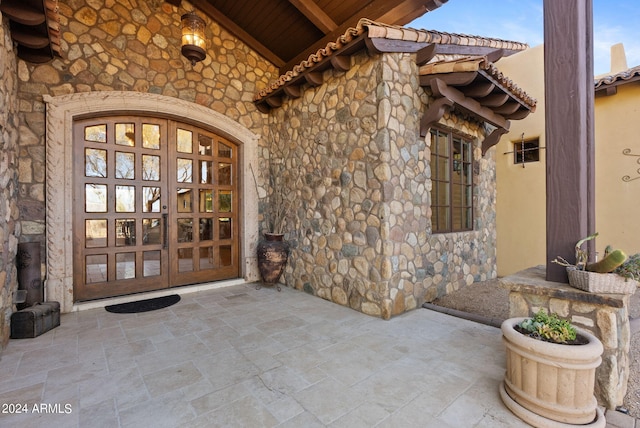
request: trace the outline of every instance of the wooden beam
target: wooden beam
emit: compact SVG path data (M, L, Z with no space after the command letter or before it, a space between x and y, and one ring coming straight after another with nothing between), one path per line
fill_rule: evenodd
M450 55L462 55L485 56L497 59L490 60L491 62L496 61L501 57L512 54L519 51L514 51L502 49L496 49L495 47L483 46L472 46L448 44L438 44L436 52L437 54Z
M338 26L329 15L326 14L323 9L318 6L313 0L288 0L297 9L319 29L325 34L329 33L335 30Z
M283 101L281 97L277 96L271 96L265 99L265 100L268 105L273 108L276 108L281 106Z
M5 0L0 2L0 12L11 20L24 25L31 26L39 25L45 22L46 18L45 11L41 8L39 9L21 0Z
M404 25L423 15L427 12L437 9L443 4L447 2L447 0L406 0L394 7L391 7L382 15L375 19L378 21L388 23L394 25Z
M476 98L480 98L488 96L496 87L496 85L490 82L477 82L472 85L465 87L464 90L465 95L471 97Z
M454 102L446 98L438 98L430 104L427 110L424 114L421 120L420 125L420 136L425 137L432 125L438 122L443 116L447 112L451 110L454 106Z
M298 85L285 85L283 88L284 93L288 96L293 99L295 99L300 97L302 93L301 87Z
M28 48L35 49L40 49L49 46L50 42L49 37L44 35L38 34L35 29L30 29L24 26L20 26L17 28L12 28L11 33L12 38L19 44Z
M368 38L365 40L369 52L374 54L394 52L411 53L416 52L425 47L429 44L406 40L400 40L381 38Z
M436 55L436 51L437 45L435 44L430 44L417 51L416 56L416 65L421 66L429 62Z
M484 106L489 107L498 107L502 106L509 101L510 97L508 93L496 93L479 99L475 98ZM467 97L469 95L465 87L463 91Z
M511 114L504 114L505 119L512 120L519 120L523 119L528 116L531 112L531 110L524 108L522 108Z
M339 71L345 72L349 70L351 66L351 60L350 56L346 55L337 55L333 54L329 59L333 68Z
M444 97L454 102L456 107L468 112L497 127L508 128L508 123L506 119L500 115L493 112L490 108L484 107L477 101L471 98L465 97L463 93L457 89L449 86L443 81L436 78L431 81L431 89L434 95Z
M510 124L507 120L507 128L495 128L483 141L481 150L483 157L489 149L498 143L502 135L508 132Z
M404 3L413 0L371 0L373 1L363 2L364 6L347 19L334 30L327 34L321 39L315 42L306 48L299 54L285 64L281 69L282 73L292 69L295 65L308 58L309 55L324 47L330 42L334 42L345 33L348 28L356 26L358 22L362 17L366 17L372 20L384 22L390 24L404 25L411 21L403 22L400 20L383 21L381 18L389 12ZM429 0L428 5L434 9L440 6L445 1L439 0ZM202 2L205 0L195 0L194 1Z
M419 80L421 86L425 86L430 85L431 80L438 79L451 86L466 86L474 82L477 76L477 72L454 72L452 73L441 73L437 74L420 76Z
M521 104L517 102L505 102L505 103L499 106L495 107L492 108L492 111L497 114L504 116L505 115L512 114L519 110L521 106Z
M258 110L263 113L268 114L271 109L269 105L268 105L266 101L262 101L255 104Z
M544 0L544 63L547 179L546 184L546 224L547 260L546 277L547 281L568 282L565 268L549 262L559 256L573 262L575 256L575 243L595 231L595 167L593 99L594 95L593 60L593 0ZM592 240L588 248L590 255L594 255L595 245Z
M324 81L322 72L317 72L309 71L311 72L307 72L303 75L307 83L308 83L312 86L318 86L322 85Z

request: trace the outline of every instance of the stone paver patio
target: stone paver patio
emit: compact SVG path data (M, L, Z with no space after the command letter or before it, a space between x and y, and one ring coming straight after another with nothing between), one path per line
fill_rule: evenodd
M527 427L504 407L497 392L505 369L504 352L499 329L423 309L415 310L386 322L286 287L281 292L268 288L256 290L252 283L220 289L183 294L180 303L166 309L140 314L113 314L99 308L62 315L61 326L35 339L11 340L0 361L0 403L27 404L28 414L0 414L0 426L119 427L230 427L373 427ZM43 413L33 413L33 405L49 404Z

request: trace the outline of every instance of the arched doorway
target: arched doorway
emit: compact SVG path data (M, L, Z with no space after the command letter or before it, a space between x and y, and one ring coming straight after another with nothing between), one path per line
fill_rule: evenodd
M125 116L105 116L73 121L74 179L73 237L74 247L74 297L76 301L116 296L177 286L239 277L239 227L238 146L228 139L199 127L170 119L129 115Z
M125 242L128 234L130 244L133 232L136 236L134 255L119 256L124 269L131 265L132 257L136 264L136 272L141 272L140 278L144 279L145 251L159 251L144 247L145 239L150 239L162 226L163 214L173 215L172 224L174 231L169 228L166 237L175 241L171 246L184 249L183 254L188 256L190 248L192 270L176 277L174 284L169 277L169 285L175 285L206 281L210 283L217 280L211 273L201 274L209 261L218 260L218 265L226 263L229 252L220 239L211 240L194 238L192 229L190 241L188 231L178 235L178 219L184 219L180 223L186 228L190 223L199 235L201 229L206 236L205 228L210 224L214 230L217 219L231 218L232 228L236 226L237 247L230 250L231 258L237 253L236 259L228 269L233 270L232 276L253 282L259 278L255 258L255 246L258 240L258 214L256 189L252 182L244 178L243 172L249 165L257 163L257 145L258 137L242 125L221 114L199 105L181 100L160 95L131 92L90 92L52 97L44 95L47 111L46 159L47 167L46 200L47 272L45 284L48 299L60 301L62 312L72 311L76 301L92 297L75 295L74 285L77 260L74 255L74 248L81 244L74 241L87 238L87 220L93 220L98 218L83 217L85 223L78 234L73 214L79 199L74 196L79 182L87 186L90 177L76 177L78 168L85 176L87 165L84 143L79 156L75 151L74 132L77 124L106 117L114 118L119 116L139 120L138 126L142 126L145 117L146 123L165 125L167 138L175 131L176 145L178 128L192 133L193 153L182 153L173 148L174 154L165 154L165 160L160 157L160 168L166 168L165 175L169 177L172 168L177 182L166 187L167 202L171 201L174 206L167 205L167 213L146 212L142 205L138 206L140 212L131 217L127 211L117 213L114 198L111 206L114 212L107 220L112 222L110 238L107 228L107 239L113 240L112 253L107 252L107 262L111 256L115 267L117 263L118 243ZM200 168L200 162L211 163L211 169L215 162L222 163L226 149L222 149L223 154L200 155L199 135L219 140L235 151L236 166L235 170L237 198L237 217L227 216L216 216L212 213L200 213L199 209L201 189L206 205L207 191L211 192L212 202L214 190L222 191L226 189L202 186L209 183L184 182L178 185L178 162L180 158L183 166L191 162L193 168ZM124 178L115 179L115 160L118 155L123 159L131 158L131 154L137 155L142 163L142 156L154 156L150 150L143 147L133 149L129 146L115 144L111 152L113 180L132 180ZM133 193L143 200L144 187L156 187L153 180L143 180L140 174L140 179L134 178ZM184 207L187 199L178 195L190 192L193 211L188 216L178 211L177 204L180 197ZM112 194L115 199L116 185L123 187L119 189L123 194L132 193L127 184L117 184L113 181ZM162 253L147 254L149 270L153 264L152 260L157 256L162 258ZM145 238L143 229L145 220L150 234ZM222 224L217 224L218 234L226 233ZM192 178L201 179L203 173L197 172ZM113 278L118 278L117 270L112 270ZM119 176L127 176L128 172L120 171ZM135 225L126 220L135 219ZM153 195L149 201L153 206ZM85 251L85 262L89 252ZM174 192L171 198L167 192ZM218 278L228 276L227 272ZM90 224L99 227L100 223ZM121 278L129 281L134 278ZM177 265L173 270L179 272ZM181 239L187 242L176 242ZM87 203L83 195L85 207ZM167 142L167 148L172 146Z

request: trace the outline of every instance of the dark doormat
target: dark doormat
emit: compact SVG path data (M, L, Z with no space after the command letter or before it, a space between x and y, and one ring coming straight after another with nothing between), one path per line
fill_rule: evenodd
M180 295L175 294L161 297L125 303L106 306L105 308L108 312L117 313L135 313L151 311L168 307L180 301Z

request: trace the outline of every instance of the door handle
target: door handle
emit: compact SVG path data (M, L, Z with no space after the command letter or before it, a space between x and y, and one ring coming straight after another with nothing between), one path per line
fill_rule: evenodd
M168 246L168 214L162 214L163 224L163 249L166 249Z

